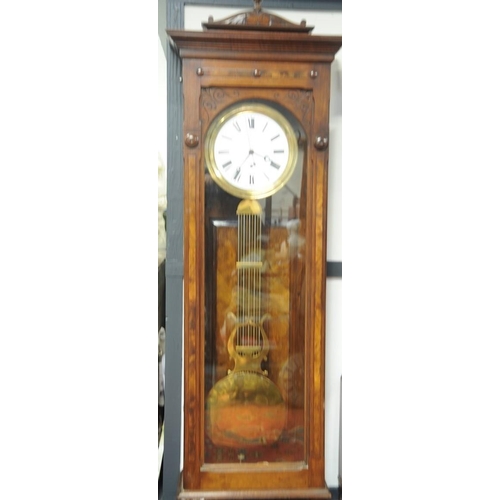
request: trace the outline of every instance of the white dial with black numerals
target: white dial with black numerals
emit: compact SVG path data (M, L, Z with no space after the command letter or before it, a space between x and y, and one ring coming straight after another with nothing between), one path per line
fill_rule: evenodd
M288 120L274 108L260 103L244 103L230 108L217 117L208 129L205 147L205 157L208 169L215 182L226 191L240 198L259 199L269 196L280 190L290 178L296 165L298 148L295 134Z

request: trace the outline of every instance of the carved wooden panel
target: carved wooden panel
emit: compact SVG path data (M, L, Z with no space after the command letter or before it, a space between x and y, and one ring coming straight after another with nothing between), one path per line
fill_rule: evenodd
M298 119L305 130L309 128L312 119L313 105L312 93L310 90L294 89L269 89L247 88L215 87L201 87L200 112L200 118L202 125L202 131L205 132L212 120L222 111L229 106L237 102L250 99L261 100L278 103L287 109Z

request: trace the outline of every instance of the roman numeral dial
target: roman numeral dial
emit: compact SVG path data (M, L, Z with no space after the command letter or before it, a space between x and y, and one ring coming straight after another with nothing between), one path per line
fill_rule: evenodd
M214 181L224 190L240 198L259 199L272 195L284 186L290 178L297 162L298 150L297 141L293 128L282 113L270 106L263 103L239 103L224 111L214 119L208 129L205 144L205 159L207 168Z

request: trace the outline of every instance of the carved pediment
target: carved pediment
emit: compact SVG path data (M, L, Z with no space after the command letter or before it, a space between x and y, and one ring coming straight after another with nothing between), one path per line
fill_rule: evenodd
M204 30L243 30L266 31L280 31L296 33L309 33L313 30L314 26L306 26L305 19L299 24L293 23L279 16L267 12L261 9L261 0L254 0L254 9L250 11L241 12L218 21L214 21L212 16L209 17L209 21L202 24Z

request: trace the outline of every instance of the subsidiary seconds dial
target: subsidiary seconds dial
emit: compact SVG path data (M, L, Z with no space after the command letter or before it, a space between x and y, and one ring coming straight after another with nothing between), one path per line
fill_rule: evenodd
M240 198L259 199L272 195L284 186L291 176L296 165L298 152L297 140L289 121L279 112L270 106L259 103L245 103L234 106L214 119L208 130L205 145L205 158L210 175L221 188Z

